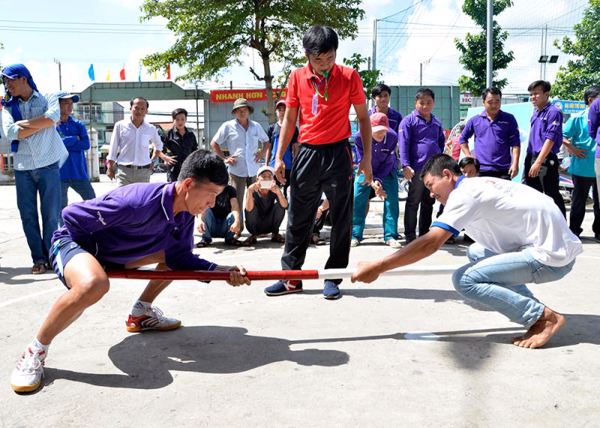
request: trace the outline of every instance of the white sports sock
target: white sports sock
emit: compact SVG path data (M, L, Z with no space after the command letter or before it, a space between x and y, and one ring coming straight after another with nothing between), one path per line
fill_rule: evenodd
M134 303L131 314L134 316L139 316L143 315L152 307L151 303L146 302L139 300L138 300Z
M35 337L31 343L31 346L32 348L37 350L41 350L47 353L48 351L49 345L45 345L40 342L38 342L40 341L36 338Z

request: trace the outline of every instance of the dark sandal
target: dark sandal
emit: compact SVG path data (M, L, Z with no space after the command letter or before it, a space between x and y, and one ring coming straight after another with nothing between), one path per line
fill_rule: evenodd
M281 234L277 233L272 235L271 240L272 242L281 243L285 243L285 239Z
M46 273L47 269L46 264L42 262L38 262L40 263L35 263L33 267L32 268L32 274L37 275Z

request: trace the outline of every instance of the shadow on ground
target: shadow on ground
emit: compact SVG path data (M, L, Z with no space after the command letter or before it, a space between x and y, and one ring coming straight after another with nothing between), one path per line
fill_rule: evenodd
M400 333L377 335L299 340L291 341L286 339L248 335L245 328L218 326L195 327L182 327L171 333L150 333L131 335L109 350L109 357L113 363L123 374L103 374L83 373L60 369L45 368L45 386L61 379L114 388L155 389L165 387L173 382L173 371L224 374L239 373L280 361L290 361L300 365L332 367L347 364L350 358L346 352L313 348L291 351L290 346L348 342L366 342L378 340L423 341L450 343L450 357L462 368L470 371L479 369L486 359L493 358L493 348L497 345L513 346L510 340L524 331L520 326L498 328L427 332ZM600 315L567 314L567 323L545 348L555 348L586 344L600 345ZM537 352L523 349L522 352Z
M31 272L31 267L0 267L0 283L11 285L27 284L31 284L36 282L45 281L56 279L56 275L51 269L47 271L47 273L39 275L33 275Z
M347 363L349 359L348 353L332 350L307 349L299 350L291 350L290 345L295 343L285 339L248 335L245 328L218 326L195 326L182 328L168 333L150 332L128 336L121 342L110 349L108 354L113 364L125 374L102 374L80 373L66 370L46 368L46 385L58 379L65 379L100 386L106 386L118 388L153 389L165 387L173 382L171 371L182 371L221 374L239 373L280 361L288 361L307 366L315 365L328 367L339 366Z

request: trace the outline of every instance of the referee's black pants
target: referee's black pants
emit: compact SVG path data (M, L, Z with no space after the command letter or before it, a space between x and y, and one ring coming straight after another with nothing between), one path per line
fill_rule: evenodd
M302 268L310 241L317 209L321 201L323 191L330 203L331 232L330 254L324 268L344 268L348 266L350 248L353 206L353 183L354 179L351 150L347 139L335 143L320 145L300 144L300 148L293 164L290 180L290 195L284 253L281 260L282 268L295 270ZM338 284L343 280L334 280Z

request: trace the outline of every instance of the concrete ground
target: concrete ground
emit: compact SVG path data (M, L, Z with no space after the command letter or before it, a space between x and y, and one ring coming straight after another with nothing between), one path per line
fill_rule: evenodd
M16 207L14 186L0 186L0 326L0 427L46 427L219 426L458 426L545 426L598 426L600 418L600 347L599 283L600 245L589 238L584 240L585 252L579 258L572 273L559 282L531 287L541 301L568 316L567 326L542 350L524 350L511 345L509 340L523 330L496 313L462 299L453 289L448 275L381 279L371 285L343 283L344 298L328 302L321 297L321 283L308 281L303 294L267 298L262 291L268 282L235 289L222 283L207 284L189 281L172 284L156 302L168 315L182 318L184 327L169 333L127 334L124 323L131 305L146 284L133 280L113 280L110 293L55 340L47 357L44 387L36 393L19 396L11 391L8 378L17 358L35 334L53 301L65 291L53 274L32 276L30 259ZM282 246L263 241L252 248L230 249L218 244L200 251L205 258L224 264L241 264L250 269L279 269ZM368 219L370 238L351 251L350 267L362 260L379 258L394 251L382 244L378 226L382 204L374 202ZM420 264L431 266L465 263L465 246L460 243L446 247ZM323 268L330 246L317 246L308 249L306 268ZM94 184L98 194L104 193L115 185L105 182ZM584 236L591 236L591 210L586 217Z

